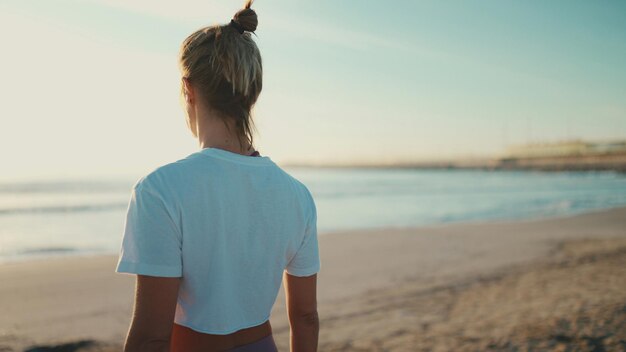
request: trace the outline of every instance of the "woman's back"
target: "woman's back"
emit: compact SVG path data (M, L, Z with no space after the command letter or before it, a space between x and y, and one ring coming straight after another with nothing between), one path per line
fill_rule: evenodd
M138 181L134 188L126 223L126 232L117 271L158 276L182 277L174 321L195 331L213 334L227 334L263 323L268 319L280 287L284 270L295 276L309 276L318 272L320 268L317 240L315 204L306 186L285 172L268 157L251 157L216 148L206 148L185 158L158 168Z
M202 27L186 37L181 46L178 60L181 76L181 95L187 125L201 149L185 158L154 169L134 185L126 219L124 238L116 271L137 274L133 318L125 345L125 351L143 350L147 345L155 349L191 352L238 348L233 351L276 351L268 318L284 277L287 309L291 330L291 346L294 351L316 351L319 326L317 314L316 289L317 273L320 267L316 226L317 217L314 201L308 189L265 156L251 156L250 151L254 151L252 110L262 89L263 71L260 52L251 35L257 30L258 19L248 0L228 24Z

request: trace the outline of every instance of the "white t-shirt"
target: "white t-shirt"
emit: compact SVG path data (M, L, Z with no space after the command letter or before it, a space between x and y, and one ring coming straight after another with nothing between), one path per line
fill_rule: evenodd
M247 156L216 148L205 148L182 159L159 167L137 181L133 188L127 212L124 233L116 272L165 277L182 277L174 322L200 332L215 334L228 334L238 330L258 325L268 320L282 282L283 270L294 276L311 276L320 270L317 234L317 216L315 203L307 187L282 169L267 156Z

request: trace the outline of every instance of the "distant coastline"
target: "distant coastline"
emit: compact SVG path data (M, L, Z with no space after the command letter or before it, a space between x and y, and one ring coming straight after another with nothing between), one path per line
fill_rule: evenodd
M356 163L351 164L345 163L320 163L316 164L298 163L287 163L283 166L290 167L338 168L377 168L428 169L466 169L489 170L526 170L549 171L614 171L622 173L626 173L626 153L618 155L586 156L556 157L534 158L505 158L483 159L440 161L409 162L403 163L378 164Z
M461 158L450 160L443 160L379 163L299 163L287 162L284 166L291 167L374 168L432 169L467 169L490 170L527 170L550 171L613 171L626 173L626 141L592 142L576 140L553 143L540 143L509 147L507 151L500 156L480 158Z

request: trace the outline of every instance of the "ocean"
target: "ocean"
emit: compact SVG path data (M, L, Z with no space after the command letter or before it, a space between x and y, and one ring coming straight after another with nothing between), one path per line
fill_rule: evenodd
M337 230L435 225L449 223L503 220L534 219L568 215L626 205L626 175L612 172L566 172L450 170L309 168L284 167L286 171L307 185L314 197L318 213L318 230L321 235ZM140 176L124 178L74 181L0 182L0 263L72 255L117 254L120 247L131 187Z

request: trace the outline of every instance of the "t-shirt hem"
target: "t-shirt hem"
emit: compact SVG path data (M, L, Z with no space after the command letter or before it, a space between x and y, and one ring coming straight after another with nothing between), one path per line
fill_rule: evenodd
M125 261L119 261L115 271L119 273L127 273L151 276L164 277L182 277L182 268L180 267L167 266L142 263L138 263Z
M238 327L226 330L211 330L198 327L193 324L187 323L189 322L174 321L175 323L189 328L198 332L210 334L215 334L224 335L233 333L239 330L248 328L256 326L261 324L265 322L270 319L271 312L267 317L261 320L248 324L243 324Z
M293 270L294 269L286 270L288 269L284 270L289 274L293 276L303 277L310 276L319 272L320 268L320 265L315 266L307 269L299 269Z

